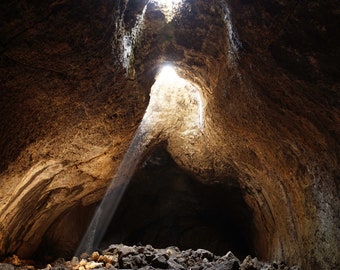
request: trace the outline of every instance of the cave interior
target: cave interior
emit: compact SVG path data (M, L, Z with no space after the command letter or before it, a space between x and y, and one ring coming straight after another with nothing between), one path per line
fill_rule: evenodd
M181 249L207 249L220 256L231 251L242 259L249 254L263 260L276 260L299 265L306 269L335 269L339 264L339 188L340 125L339 56L339 8L336 1L304 1L188 0L178 1L137 0L91 1L53 0L43 1L10 0L1 3L0 44L0 259L17 253L19 257L47 261L60 257L72 258L93 217L110 188L117 189L124 182L121 199L106 218L97 248L104 248L113 243L153 245L158 248L177 246Z

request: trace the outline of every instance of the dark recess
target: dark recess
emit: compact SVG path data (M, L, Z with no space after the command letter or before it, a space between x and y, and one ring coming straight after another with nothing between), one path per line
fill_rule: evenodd
M141 244L150 244L158 248L164 248L170 246L177 246L182 249L195 249L202 248L207 249L218 255L224 255L231 249L238 257L256 253L252 244L254 230L251 211L243 199L240 187L235 185L235 179L229 179L232 185L220 184L205 185L201 183L191 175L176 165L164 148L160 147L154 151L135 174L110 225L102 243L103 247L111 243L123 243L128 245Z

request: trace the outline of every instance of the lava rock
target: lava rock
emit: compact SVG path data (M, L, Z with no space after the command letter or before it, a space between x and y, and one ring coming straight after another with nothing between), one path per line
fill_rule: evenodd
M74 257L68 262L61 258L42 270L102 270L113 269L117 270L122 269L137 269L146 270L163 269L184 270L188 269L193 270L284 270L300 270L297 266L290 268L282 262L278 263L277 262L269 263L260 261L255 257L248 256L241 262L231 251L223 256L217 256L208 250L202 249L194 250L190 249L182 251L176 247L170 247L163 249L157 249L150 246L126 246L121 244L119 245L111 245L108 249L93 253L87 259ZM16 270L16 265L5 263L0 263L0 270ZM20 265L20 269L36 269L32 266ZM20 262L17 256L15 262Z
M167 269L168 266L167 259L164 255L161 255L157 256L152 260L151 265L154 267L163 269Z
M174 258L169 258L169 260L167 262L169 267L172 269L185 270L186 268L182 265L180 263L176 262Z
M214 258L214 254L211 252L204 249L198 249L196 252L197 256L198 254L201 259L205 259L205 257L208 261L212 261Z

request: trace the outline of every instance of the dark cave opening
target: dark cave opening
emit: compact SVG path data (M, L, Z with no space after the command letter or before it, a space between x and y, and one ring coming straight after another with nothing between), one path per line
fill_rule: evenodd
M128 245L149 244L157 248L164 248L170 246L176 246L182 249L196 249L201 248L206 249L218 255L223 255L230 251L241 257L255 253L253 242L255 230L253 223L252 213L242 197L242 192L235 179L228 179L222 183L211 184L207 185L200 182L193 176L178 166L167 152L163 146L153 151L146 160L135 173L110 224L101 244L102 248L114 243L123 243Z
M161 144L151 151L136 171L100 244L100 248L106 249L110 244L145 245L149 244L156 248L165 248L171 246L176 246L183 250L188 249L206 249L217 255L224 255L231 250L237 257L241 258L250 254L254 256L258 256L254 241L256 234L252 211L243 198L242 190L239 185L237 179L229 177L218 183L203 184L194 176L177 165L167 151L165 144ZM77 206L71 209L55 222L45 234L41 244L34 256L37 261L47 262L60 257L72 258L91 219L98 204L87 206Z

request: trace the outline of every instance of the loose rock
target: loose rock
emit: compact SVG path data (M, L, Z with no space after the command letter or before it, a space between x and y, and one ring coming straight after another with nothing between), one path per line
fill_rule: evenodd
M275 262L272 263L262 262L255 258L248 256L241 262L231 251L223 256L218 256L207 250L203 249L194 250L190 249L181 251L176 247L170 247L163 249L156 249L149 245L145 246L126 246L121 244L119 245L112 245L107 249L100 252L96 251L90 255L84 254L79 258L74 256L69 262L62 258L55 261L52 265L48 265L44 270L105 270L110 269L114 270L123 269L132 269L149 270L162 269L185 270L253 270L300 270L298 266L289 267L282 262L279 263ZM13 256L8 259L11 263L0 263L0 270L17 270L28 269L35 270L33 266L27 265L23 266L21 261L17 256ZM20 264L20 268L16 265L12 263Z

